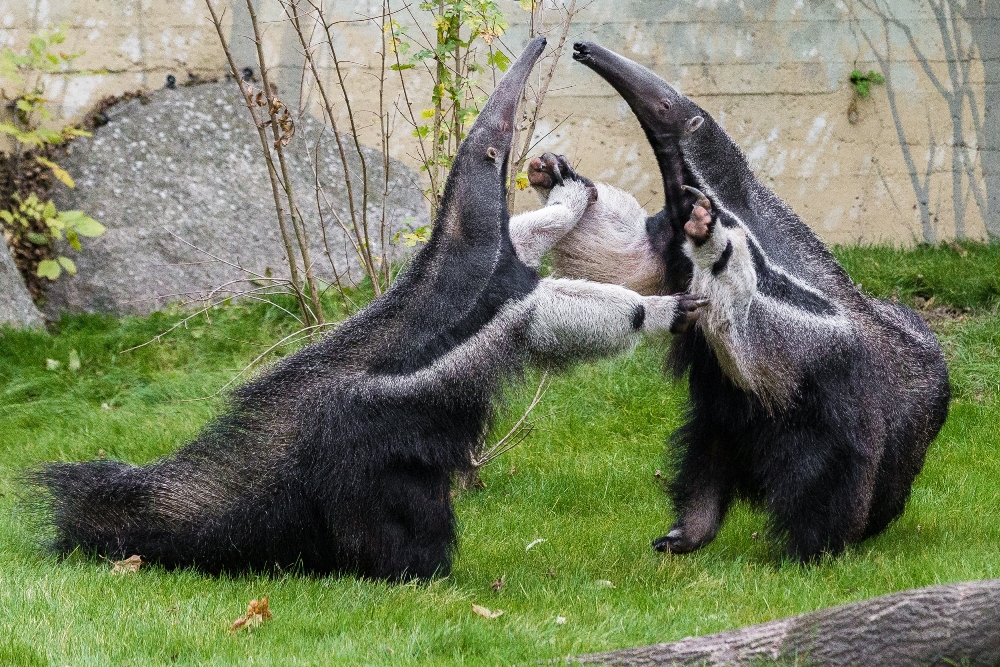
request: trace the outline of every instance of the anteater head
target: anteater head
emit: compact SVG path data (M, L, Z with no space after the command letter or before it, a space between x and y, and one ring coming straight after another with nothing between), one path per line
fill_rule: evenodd
M475 242L500 231L505 233L509 215L506 203L507 171L513 140L518 107L528 77L546 44L545 37L538 37L529 42L519 58L509 69L498 84L460 146L449 174L435 229L448 236Z
M703 138L705 122L714 127L714 122L705 111L650 70L592 42L574 43L574 59L592 69L614 87L634 112L655 153L664 183L665 206L663 212L649 220L648 229L652 243L666 259L668 288L679 289L685 287L690 264L680 251L684 225L697 198L684 186L705 187L691 171L686 152L691 142Z

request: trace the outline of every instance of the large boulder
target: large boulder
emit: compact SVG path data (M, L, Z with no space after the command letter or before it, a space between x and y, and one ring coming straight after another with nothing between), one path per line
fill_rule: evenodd
M162 90L126 103L105 112L110 122L96 130L93 137L76 140L63 166L77 179L75 191L60 186L54 198L59 209L82 209L108 227L103 237L84 239L83 250L73 255L79 270L75 277L62 277L50 287L44 309L50 318L61 312L149 313L171 302L197 300L229 282L249 277L230 263L264 274L287 278L288 271L274 207L272 191L258 137L236 82L228 81ZM348 226L351 219L340 157L332 130L308 115L297 122L295 136L284 151L310 242L311 260L322 280L332 282L331 260L341 274L350 267L356 280L360 276L357 259L332 211ZM390 164L386 238L390 241L398 230L428 225L428 214L416 173L394 159ZM382 220L382 153L363 147L368 169L369 222L376 243ZM318 149L320 178L327 198L321 197L329 254L325 250L315 194L313 159ZM360 160L351 140L344 135L357 205L361 207ZM249 283L233 283L218 295L250 288ZM395 258L400 258L404 249L399 243L391 245Z
M40 327L43 323L42 317L32 300L6 244L0 234L0 326L7 325L18 327Z

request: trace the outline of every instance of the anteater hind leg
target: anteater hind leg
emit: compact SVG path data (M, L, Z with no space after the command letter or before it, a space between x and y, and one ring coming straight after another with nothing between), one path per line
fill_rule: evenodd
M848 545L861 541L871 503L876 464L873 459L847 443L817 429L797 429L783 432L771 443L773 455L762 472L768 505L775 527L787 536L787 554L802 562L812 561L825 553L838 556Z
M371 555L371 571L361 573L376 578L393 580L426 579L436 575L449 575L451 566L451 555L455 540L455 520L450 498L449 477L445 474L423 470L415 466L386 477L380 492L380 525L369 527L377 533L373 545L377 553Z
M670 487L674 507L678 517L666 535L653 541L653 547L658 551L674 553L688 553L713 541L731 502L735 477L733 469L734 461L732 456L725 452L718 437L703 431L695 421L681 428L674 436L674 441L682 450L680 463L677 474Z

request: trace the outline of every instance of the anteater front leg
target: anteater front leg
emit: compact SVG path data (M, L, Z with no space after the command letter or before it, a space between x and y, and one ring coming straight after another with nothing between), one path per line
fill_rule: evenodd
M528 333L530 348L537 363L564 362L598 358L628 351L638 342L640 332L677 332L697 320L699 310L706 302L699 297L688 294L644 297L626 288L583 280L545 278L530 296L531 313Z
M565 236L578 222L588 207L596 198L596 189L592 182L573 171L565 157L548 153L529 162L529 178L545 204L541 209L512 217L509 226L511 238L519 259L529 266L536 268L540 265L542 256Z

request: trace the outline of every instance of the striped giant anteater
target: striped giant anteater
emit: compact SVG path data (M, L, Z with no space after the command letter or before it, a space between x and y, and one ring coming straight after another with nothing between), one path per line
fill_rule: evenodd
M306 573L339 573L394 580L448 573L457 536L449 491L450 476L469 467L471 447L485 434L504 383L517 380L526 364L559 365L629 350L642 330L681 327L699 303L690 297L642 297L624 288L576 280L540 279L537 272L518 260L509 235L505 185L516 110L528 75L546 43L537 37L503 78L459 149L430 239L390 290L318 342L290 356L235 391L225 412L176 453L143 467L108 461L48 464L31 473L55 529L55 548L62 553L77 548L115 558L135 554L168 567L193 566L209 573L285 568L299 564ZM586 206L556 188L551 195L553 211Z
M579 218L537 217L528 228L511 227L517 246L528 247L536 239L553 248L553 264L559 274L623 285L646 295L689 291L709 298L697 324L673 339L669 364L678 376L689 375L690 401L686 423L671 437L677 470L669 488L677 518L666 535L654 541L655 549L679 554L700 548L714 538L733 498L742 497L763 505L792 557L807 561L876 535L901 514L928 447L946 419L950 394L947 370L940 345L924 322L910 308L862 295L824 245L786 205L755 178L739 148L711 116L649 70L591 42L576 43L574 58L604 77L631 106L655 152L664 183L666 207L650 217L630 194L577 176L569 182L593 201ZM529 163L529 179L545 200L551 187L573 173L564 159L548 154Z

